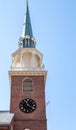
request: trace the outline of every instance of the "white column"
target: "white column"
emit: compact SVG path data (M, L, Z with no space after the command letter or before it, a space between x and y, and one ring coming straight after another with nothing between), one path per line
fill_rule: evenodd
M22 65L22 50L21 48L20 55L20 64L21 70L23 66Z
M33 70L34 66L34 52L32 52L31 63L31 67Z

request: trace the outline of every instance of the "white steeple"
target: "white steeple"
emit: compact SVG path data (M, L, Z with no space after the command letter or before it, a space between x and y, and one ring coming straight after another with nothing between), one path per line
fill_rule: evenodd
M31 22L30 17L29 9L28 5L28 1L27 0L26 9L26 13L25 17L26 16L24 21L23 28L23 34L24 34L20 40L19 41L20 46L21 44L23 45L18 47L20 48L12 54L12 62L11 69L14 71L20 71L18 70L23 71L28 71L37 70L35 71L43 70L44 68L44 64L43 66L42 60L43 56L41 52L38 51L35 47L35 39L33 37Z

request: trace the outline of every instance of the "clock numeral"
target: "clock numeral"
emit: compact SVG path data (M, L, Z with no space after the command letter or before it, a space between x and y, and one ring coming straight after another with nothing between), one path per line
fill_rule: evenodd
M25 112L25 109L22 110Z
M20 108L23 109L23 107Z
M26 100L29 101L29 99Z
M33 106L36 106L34 103Z

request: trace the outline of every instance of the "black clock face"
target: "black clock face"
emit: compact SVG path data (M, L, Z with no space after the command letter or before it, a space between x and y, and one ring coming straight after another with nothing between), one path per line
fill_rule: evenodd
M24 99L20 102L19 107L22 112L26 113L30 113L34 111L35 111L36 107L37 106L35 101L31 99L27 98L28 99Z

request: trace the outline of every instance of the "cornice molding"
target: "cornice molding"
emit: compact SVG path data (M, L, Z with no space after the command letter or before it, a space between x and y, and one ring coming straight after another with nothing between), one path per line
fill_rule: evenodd
M45 70L41 71L9 71L9 75L11 76L16 75L47 75L47 71L43 71Z

